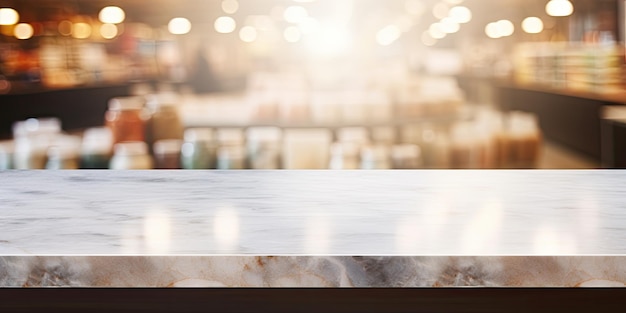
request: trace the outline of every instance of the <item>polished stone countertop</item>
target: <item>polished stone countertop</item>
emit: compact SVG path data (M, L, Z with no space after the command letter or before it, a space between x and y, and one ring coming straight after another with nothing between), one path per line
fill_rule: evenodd
M8 171L0 172L0 256L99 256L157 256L181 255L204 256L310 256L314 255L335 256L578 256L604 255L617 256L626 254L626 172L597 170L580 171L449 171Z

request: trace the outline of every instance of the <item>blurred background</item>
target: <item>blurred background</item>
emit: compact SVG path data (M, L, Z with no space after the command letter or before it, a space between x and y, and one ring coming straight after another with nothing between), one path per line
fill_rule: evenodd
M624 36L626 29L624 0L156 0L0 0L0 169L466 169L626 168L626 93L624 87Z

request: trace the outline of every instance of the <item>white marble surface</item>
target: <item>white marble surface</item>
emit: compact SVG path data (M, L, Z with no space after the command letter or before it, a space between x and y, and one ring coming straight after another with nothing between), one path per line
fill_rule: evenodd
M626 253L626 171L587 171L238 171L146 171L142 172L90 171L0 171L0 255L181 255L346 255L469 255L621 255Z

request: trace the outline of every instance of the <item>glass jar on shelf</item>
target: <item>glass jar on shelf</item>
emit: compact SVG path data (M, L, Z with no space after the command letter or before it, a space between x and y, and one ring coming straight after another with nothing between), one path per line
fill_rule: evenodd
M46 169L57 170L79 169L79 158L81 142L81 138L77 136L57 136L50 144L47 150L47 158Z
M218 148L217 161L217 169L222 170L242 170L246 168L246 162L245 149L243 145L231 145L229 146L223 146Z
M108 169L113 150L113 135L110 129L106 127L97 127L95 128L89 128L84 132L82 140L80 161L82 169Z
M146 140L148 144L153 144L160 140L174 139L183 140L184 136L184 129L180 115L177 107L178 99L175 94L159 94L157 95L151 95L147 96L147 107L150 113L150 117L146 122Z
M247 155L249 167L252 169L265 170L281 168L280 151L282 132L280 128L274 127L254 127L247 129L246 134Z
M216 169L216 156L217 146L215 142L215 135L213 129L209 128L191 128L184 131L184 142L181 149L181 165L183 169Z
M117 98L114 98L109 101L109 108L105 115L106 125L112 130L114 144L130 141L143 141L146 139L145 134L145 123L147 118L146 113L144 110L144 100L140 97L121 97Z
M141 141L136 141L134 142L124 142L115 144L114 149L114 154L110 163L110 168L113 170L147 170L153 168L153 160L148 151L148 147L146 143Z
M156 169L181 169L181 152L183 141L176 139L166 139L164 140L160 140L155 142L153 146L155 166Z

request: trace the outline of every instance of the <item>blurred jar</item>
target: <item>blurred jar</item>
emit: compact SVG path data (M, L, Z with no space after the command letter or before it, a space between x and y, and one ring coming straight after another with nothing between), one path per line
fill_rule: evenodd
M256 127L250 128L246 131L247 152L248 164L251 169L265 170L274 169L281 169L281 163L280 157L281 153L281 142L282 132L280 128L274 127Z
M450 167L453 169L473 169L478 168L478 161L479 147L478 138L476 134L476 129L474 124L470 122L459 122L453 126L450 136L451 136L450 156Z
M13 138L19 138L44 134L53 135L61 133L61 121L57 118L32 118L14 123L13 128Z
M14 162L14 167L17 169L45 169L47 161L47 151L51 137L46 135L33 135L26 137L18 137L15 139Z
M521 112L510 112L508 117L507 136L508 141L507 145L509 149L509 158L508 167L513 168L535 168L539 159L542 136L537 117L533 114Z
M416 169L422 167L421 151L419 146L410 144L406 144L402 145L393 145L391 152L392 167L395 169Z
M86 130L83 135L81 150L81 157L80 155L81 162L80 167L84 169L108 169L111 157L112 157L113 143L113 135L110 129L106 127L99 127L97 128L91 128Z
M221 170L241 170L246 168L245 163L245 149L243 145L234 146L232 145L218 148L217 164L217 168Z
M379 144L377 145L372 145L361 148L361 169L371 170L374 169L391 169L390 150L388 146Z
M79 169L79 158L81 143L81 138L76 136L59 136L52 142L47 150L47 158L46 169L55 170L62 170Z
M318 129L290 129L284 130L283 144L282 149L282 158L285 169L327 169L329 164L329 150L332 139L332 133L327 129L320 128Z
M183 169L212 169L216 168L216 152L217 148L215 143L214 132L211 128L192 128L186 130L184 134L184 142L181 151L181 164Z
M155 142L153 148L154 153L155 169L181 169L181 153L183 142L182 140L174 139L168 139L166 140L160 140Z
M337 142L332 144L331 148L331 152L329 168L334 170L349 169L347 170L360 169L360 158L359 154L360 150L359 145L353 142L349 142L343 143Z
M160 140L172 139L183 140L184 136L184 129L180 115L176 106L178 99L174 94L160 94L147 96L147 106L150 113L150 117L146 122L146 140L148 144L152 144Z
M148 145L144 142L137 141L133 142L124 142L115 144L114 149L114 154L111 160L110 168L114 170L145 170L153 168L153 159L148 153Z
M145 128L146 114L143 108L144 103L141 97L122 97L120 98L114 98L109 101L109 108L105 115L106 125L112 130L114 144L130 141L143 141L146 139L145 134Z
M14 149L15 149L13 141L2 141L4 142L0 142L0 170L6 170L13 169L14 167L13 163L14 153Z

